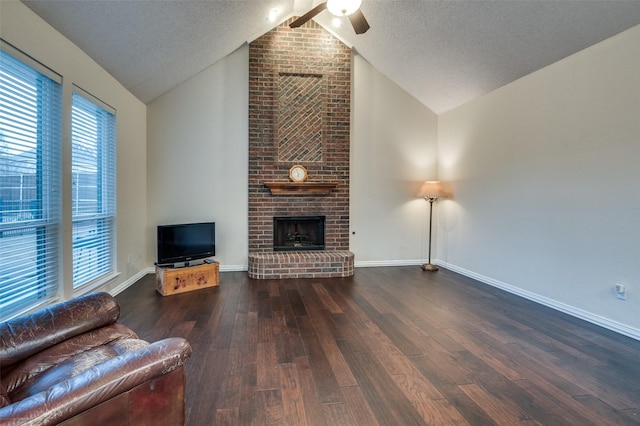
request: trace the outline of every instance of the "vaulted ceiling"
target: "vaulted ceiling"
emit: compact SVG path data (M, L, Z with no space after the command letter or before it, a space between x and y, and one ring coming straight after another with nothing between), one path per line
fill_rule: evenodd
M601 41L640 23L640 1L608 0L465 0L364 0L361 9L372 28L364 34L356 35L345 17L339 19L340 27L334 26L333 18L326 10L314 19L354 49L372 65L436 113L442 113ZM317 4L319 0L23 0L23 3L88 54L144 103L149 102L223 58L244 44L257 38L291 16L300 16ZM277 10L275 22L267 19L272 10Z

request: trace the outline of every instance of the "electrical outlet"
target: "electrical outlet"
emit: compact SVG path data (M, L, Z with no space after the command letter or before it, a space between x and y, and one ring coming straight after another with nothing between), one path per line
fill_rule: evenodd
M627 299L626 289L624 284L617 283L615 286L616 296L618 299L625 300Z

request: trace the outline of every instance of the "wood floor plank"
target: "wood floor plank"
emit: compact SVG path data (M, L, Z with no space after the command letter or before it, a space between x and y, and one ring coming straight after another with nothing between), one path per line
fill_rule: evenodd
M280 372L278 368L275 343L271 342L272 343L258 343L257 348L257 390L261 390L278 389L280 385Z
M316 282L312 284L312 287L317 295L317 296L325 308L326 309L333 314L343 313L338 304L335 301L332 296L322 284Z
M270 415L276 410L277 404L281 404L281 397L279 389L277 391L276 401L269 400L272 404L267 407L263 405L258 406L258 402L264 402L257 397L261 395L269 394L269 391L258 391L257 386L257 365L254 363L249 363L245 362L242 374L242 381L238 419L239 425L250 425L256 423L266 412L262 410L268 409ZM195 418L194 421L187 424L198 425ZM209 386L215 386L217 383L210 383Z
M231 410L238 409L240 404L240 400L242 385L242 377L240 376L227 374L223 380L219 390L219 394L216 403L216 408L218 411L223 410Z
M308 425L304 404L301 385L297 370L294 364L281 364L279 367L281 379L281 389L283 408L283 424L290 425Z
M256 406L256 418L251 422L240 423L242 424L252 424L258 426L267 426L280 425L284 424L282 397L279 389L268 389L270 390L257 391L255 396Z
M121 306L121 323L130 326L142 339L153 340L171 336L186 337L194 350L186 365L186 425L193 426L216 424L245 425L472 425L527 424L562 425L640 425L640 341L636 341L441 268L437 273L426 273L418 267L386 267L382 268L358 268L354 277L318 279L252 280L243 272L221 272L221 286L165 297L156 293L154 275L147 275L116 297Z
M336 342L345 340L349 341L351 346L355 352L364 352L368 351L368 343L362 339L360 335L357 331L357 324L351 320L350 316L344 313L330 315L324 312L325 324Z
M582 405L582 413L597 425L635 425L640 424L640 409L636 407L628 409L617 410L592 395L579 395L573 398Z
M345 404L342 403L338 404L327 404L323 406L323 410L326 421L328 425L335 426L350 426L354 425L354 421L350 413Z
M369 312L366 314L353 315L353 319L356 323L362 318L361 324L355 329L363 341L375 341L376 345L370 347L370 351L385 368L390 377L397 375L420 375L420 373L411 363L411 362L391 340L391 337L384 333L378 326L379 322L387 323L383 315L379 313L369 304L361 299L355 304L359 307L364 306L364 310ZM436 399L441 397L435 388L428 386L430 396ZM350 306L347 312L348 313L354 310L355 306Z
M261 290L257 290L257 309L259 318L271 318L271 307L272 307L270 295L268 289L261 285Z
M421 390L419 399L416 403L421 403L420 399L441 399L443 397L432 383L425 378L406 355L402 353L401 349L397 347L385 333L377 327L377 323L369 323L360 329L362 339L376 341L378 344L371 348L371 353L391 378L396 378L409 377L413 390L417 389ZM396 384L405 385L407 380L399 380ZM405 390L411 395L412 389L399 388ZM417 379L416 383L412 380Z
M301 334L307 354L308 361L311 366L317 389L320 399L323 404L342 403L340 387L324 350L317 336L308 316L298 318Z
M571 391L573 395L592 395L601 399L608 404L617 409L622 409L639 406L637 395L629 394L627 390L621 389L618 382L614 382L617 386L603 388L602 383L598 377L601 371L596 367L581 365L573 359L563 357L561 353L543 351L538 347L526 341L523 341L518 352L522 354L531 354L535 359L530 360L531 363L542 362L552 371L554 375L565 380L566 382L575 384L579 389ZM639 377L630 374L628 378L635 381L637 387Z
M459 330L447 329L443 331L457 342L464 346L466 350L485 362L502 375L510 380L517 380L522 379L522 374L518 371L519 367L514 359L501 354L499 347L495 348L485 346L484 342L474 339L474 333L466 333L462 334Z
M364 396L380 424L385 425L399 424L416 425L425 424L421 417L396 385L394 381L380 364L368 353L356 353L351 351L348 346L348 342L341 342L341 348L356 378Z
M296 293L291 292L291 294L288 289L283 289L280 296L280 300L283 314L284 314L285 324L290 333L297 329L296 316L296 310L294 309L294 305L301 304L301 301L295 299ZM292 303L291 299L292 293L294 297L294 301Z
M425 377L429 377L433 383L433 379L441 375L447 378L439 381L442 382L450 382L456 384L466 384L473 383L474 379L474 375L465 368L455 356L456 352L447 351L444 347L440 346L438 341L429 336L425 340L429 347L424 352L424 356L410 357L411 360L422 373Z
M298 340L299 335L292 335L289 333L286 332L282 333L273 334L273 339L276 349L276 358L278 364L290 363L294 362L295 357L301 354L304 354L304 349L300 350L295 350L296 343ZM299 345L302 345L301 340Z
M305 413L309 425L313 425L322 426L326 425L330 426L333 424L325 422L324 407L327 405L336 405L334 404L322 404L315 379L313 370L308 357L299 357L294 364L300 380L301 394L302 395Z
M190 417L186 420L196 422L204 419L208 422L216 417L216 401L219 396L219 386L213 387L208 385L208 383L222 383L225 376L225 369L218 366L225 366L229 351L217 349L210 352L203 362L204 367L200 371L201 376L196 378L187 370L187 377L191 380L187 380L186 387L186 398L193 402L190 405Z
M212 422L213 425L220 426L238 426L238 408L237 408L222 409L218 409L216 412L215 421Z
M505 398L497 398L478 384L460 385L461 390L488 414L495 423L502 426L511 426L517 424L540 425L540 423L529 417L514 403Z
M538 407L545 407L545 409L536 410L535 417L544 424L552 424L557 426L579 424L583 426L593 426L610 424L611 418L601 417L598 413L591 412L585 415L579 402L572 398L554 391L552 387L545 386L543 382L541 387L536 382L527 379L514 381L514 383L525 391L536 403Z
M570 397L577 395L585 394L587 392L580 387L580 381L569 380L562 374L556 370L557 368L553 362L555 354L548 353L532 347L523 347L517 343L502 345L501 343L495 347L500 347L504 356L510 357L518 362L518 369L525 379L536 381L538 378L545 381L549 387L556 388L564 394ZM494 336L486 335L482 339L490 344ZM475 334L482 335L481 331Z
M479 390L499 402L499 406L503 409L508 410L513 414L515 413L514 407L517 407L518 417L524 419L525 422L541 423L537 420L537 414L544 411L533 398L519 387L515 385L513 381L508 379L482 360L469 352L461 352L456 355L469 369L477 373L477 381L472 385L462 385L461 388L473 399L478 403L479 400L474 398L466 389ZM484 409L484 405L480 406Z
M379 425L378 421L365 398L359 386L342 387L343 397L346 402L346 406L350 413L354 426L375 426Z
M463 391L459 385L455 385L447 382L442 382L437 385L438 389L445 397L447 402L463 417L470 425L495 425L497 422ZM439 423L431 423L435 425Z
M404 327L394 314L390 313L382 315L375 323L399 350L405 356L420 355L423 353L419 346L415 344L407 334L411 331Z
M426 424L469 425L468 421L450 404L442 394L438 391L440 398L434 399L430 396L434 389L431 383L425 380L421 377L402 375L396 375L393 380L404 394L408 400L420 415Z
M305 298L305 303L306 309L309 314L309 320L326 358L331 368L334 377L340 387L349 386L354 386L356 382L336 343L336 337L331 333L330 325L332 322L332 314L341 314L342 310L338 307L332 299L330 304L332 308L326 308L327 304L326 300L320 300L319 303L315 303L314 296L301 290L301 293L309 296ZM323 287L314 285L313 288L317 295L319 287L326 291Z

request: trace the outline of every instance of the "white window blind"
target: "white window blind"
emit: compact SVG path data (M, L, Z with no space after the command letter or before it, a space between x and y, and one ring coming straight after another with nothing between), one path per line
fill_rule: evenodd
M114 271L114 242L116 211L116 144L115 111L79 88L75 88L72 98L72 214L73 254L73 287L77 288Z
M14 49L2 41L0 53L0 320L14 316L35 306L49 301L57 295L59 274L59 245L61 212L60 169L61 122L62 112L60 77Z

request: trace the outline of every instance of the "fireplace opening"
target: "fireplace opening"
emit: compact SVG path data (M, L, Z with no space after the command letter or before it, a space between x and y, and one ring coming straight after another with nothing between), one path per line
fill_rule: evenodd
M294 217L274 217L274 251L321 250L325 250L325 216L298 216Z

